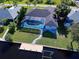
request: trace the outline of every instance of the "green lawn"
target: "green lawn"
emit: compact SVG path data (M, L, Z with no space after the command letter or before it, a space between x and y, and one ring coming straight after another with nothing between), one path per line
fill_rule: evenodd
M56 4L60 4L61 2L61 0L53 0ZM28 0L22 0L23 1L17 3L21 4L25 4ZM8 1L4 3L9 4L13 3L14 2L10 1L8 3ZM43 3L44 3L48 0L44 0Z
M12 36L13 41L22 42L28 43L32 43L33 40L39 36L37 35L32 33L22 32L16 31Z
M0 33L0 38L2 38L3 34L4 33Z
M57 5L61 3L61 0L54 0L54 1Z
M63 36L58 36L58 38L56 39L44 37L40 40L36 43L38 44L45 45L57 47L63 48L67 48L70 44L71 40L72 42L71 33L69 33L68 36L68 38L62 37ZM76 41L75 43L74 41L73 45L74 49L78 48Z
M4 31L1 33L0 34L1 39L4 34L7 28L7 26L4 26Z

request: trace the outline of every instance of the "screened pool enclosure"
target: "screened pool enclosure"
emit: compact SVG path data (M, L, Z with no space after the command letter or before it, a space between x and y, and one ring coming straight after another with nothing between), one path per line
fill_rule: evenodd
M34 9L34 10L30 12L27 14L26 15L24 19L21 24L21 27L24 28L28 28L40 30L46 31L50 31L52 33L56 34L57 29L58 25L54 18L53 17L53 16L49 10L45 9Z

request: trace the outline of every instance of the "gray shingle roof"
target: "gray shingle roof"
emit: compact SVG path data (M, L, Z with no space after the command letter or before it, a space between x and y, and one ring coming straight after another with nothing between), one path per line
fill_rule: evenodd
M12 17L8 11L8 9L0 9L0 19L7 18L8 19L12 19Z
M14 7L16 8L12 7L8 9L0 9L0 19L7 18L8 19L12 19L16 18L17 14L18 15L17 11L19 11L21 7Z
M46 9L53 14L56 12L54 12L56 8L57 7L45 7L45 9Z
M73 20L75 22L79 22L79 11L75 11L74 13L69 16L69 19Z
M75 1L79 1L79 0L75 0Z
M45 17L51 14L50 13L48 10L44 9L35 9L31 12L30 12L27 14L25 15L27 16L40 17Z
M16 16L19 14L16 12L20 11L21 7L12 7L9 9L8 10L11 15L13 19L17 17Z

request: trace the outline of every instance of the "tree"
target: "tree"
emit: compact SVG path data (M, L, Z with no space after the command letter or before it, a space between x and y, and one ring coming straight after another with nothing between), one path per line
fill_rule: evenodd
M9 20L5 18L3 19L2 19L1 23L2 21L4 25L8 25L9 24Z
M77 23L75 24L72 25L71 33L72 31L72 36L73 40L78 42L79 41L78 36L79 38L79 23Z
M78 49L79 51L79 23L75 23L77 24L73 24L71 28L72 38L73 38L72 43L75 41L76 43L77 41L78 47L77 51Z
M72 6L76 6L76 4L71 0L61 0L67 3L68 5Z
M57 7L55 11L54 18L56 18L58 21L58 25L60 26L64 26L64 23L66 19L68 14L71 10L69 6L66 2L62 2L59 6L58 4Z
M16 25L14 22L10 22L9 27L9 32L10 34L14 34Z
M23 19L26 13L27 9L27 8L22 7L20 10L19 15L17 21L17 26L20 27L21 22Z
M52 4L53 3L52 0L47 0L46 4Z

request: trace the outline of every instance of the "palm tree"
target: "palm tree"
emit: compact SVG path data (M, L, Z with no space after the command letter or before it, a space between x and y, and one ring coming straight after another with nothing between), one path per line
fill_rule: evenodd
M22 7L20 10L19 15L17 21L17 25L18 29L20 25L21 23L21 22L23 19L27 11L27 8Z
M16 25L14 22L10 22L9 27L9 32L10 34L14 34Z
M52 0L47 0L47 4L52 4Z
M54 13L56 19L58 19L58 25L60 26L64 26L64 23L67 17L67 16L71 9L70 9L69 5L64 2L63 2L59 5L57 5L57 7L55 11L55 15Z

